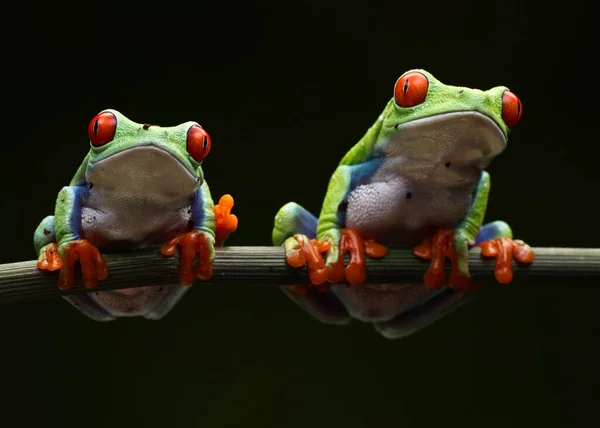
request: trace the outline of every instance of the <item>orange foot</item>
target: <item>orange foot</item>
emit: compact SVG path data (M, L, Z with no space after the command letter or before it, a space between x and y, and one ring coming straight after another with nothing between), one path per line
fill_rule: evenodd
M60 261L61 266L60 269L58 283L58 288L63 291L71 289L74 283L74 273L76 261L79 261L82 273L82 281L84 286L89 289L95 288L100 280L104 280L108 275L108 270L104 260L98 249L88 241L84 239L78 239L65 244L63 251L63 256L64 262ZM54 254L48 260L48 248L46 258L49 264L53 263L56 267L56 261ZM56 257L60 260L60 256L56 253Z
M321 254L331 249L331 243L318 241L314 239L310 240L300 235L293 236L300 245L298 249L285 254L288 264L295 267L300 267L307 263L310 282L314 285L288 286L293 293L304 294L313 286L319 291L324 292L329 291L329 284L324 284L327 280L331 283L338 283L345 280L354 285L361 285L365 280L367 275L365 254L372 258L383 258L387 253L387 248L377 243L373 240L365 240L355 231L351 229L340 229L339 257L337 263L327 270L325 263ZM344 265L345 256L348 252L351 261L346 268Z
M327 292L330 286L326 283L328 275L323 258L321 254L327 251L331 248L331 243L308 238L303 235L298 234L293 237L298 242L299 247L292 249L286 250L286 261L290 266L298 268L306 265L308 271L309 279L312 285L298 285L288 286L288 289L295 294L305 294L312 286L321 292Z
M535 258L535 253L529 246L522 241L518 240L513 240L509 238L499 238L483 242L477 245L481 250L482 255L486 257L496 257L496 262L494 274L497 281L502 284L507 284L511 282L513 278L512 260L513 258L521 263L528 264L532 263Z
M215 242L215 246L222 246L224 241L237 229L238 223L238 219L235 215L230 213L234 203L234 201L231 195L226 194L221 197L218 204L214 206L214 211L216 223L216 228L215 233L216 237Z
M53 243L46 246L44 253L42 253L38 259L37 266L40 270L55 271L62 267L62 260L58 252L58 247L57 243Z
M191 285L196 277L203 280L211 278L214 259L214 247L210 239L209 235L204 232L196 230L193 230L174 237L159 249L164 256L173 256L177 251L178 246L180 249L180 283L183 285ZM194 270L194 262L197 255L199 260L196 268Z
M417 257L431 261L428 269L424 276L424 283L426 287L433 289L438 289L442 287L446 284L446 274L444 268L445 259L451 260L451 273L447 283L449 287L465 292L476 290L479 286L472 283L468 273L461 272L458 267L458 256L453 244L454 230L451 228L441 228L431 237L426 238L422 243L413 248L413 252Z

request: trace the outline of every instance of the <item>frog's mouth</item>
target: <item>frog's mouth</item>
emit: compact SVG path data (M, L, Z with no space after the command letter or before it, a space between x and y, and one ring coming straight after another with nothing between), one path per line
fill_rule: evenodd
M88 164L86 175L87 182L96 187L131 194L141 199L156 199L163 202L167 199L174 197L189 196L201 185L202 177L192 174L189 170L176 156L164 149L151 145L144 145L131 148L115 153L96 162Z
M486 115L473 111L464 111L436 115L393 126L397 132L390 137L382 147L382 156L395 160L404 175L413 175L421 180L427 179L442 183L447 186L467 184L477 180L481 171L487 167L496 156L503 152L507 144L507 138L500 127Z

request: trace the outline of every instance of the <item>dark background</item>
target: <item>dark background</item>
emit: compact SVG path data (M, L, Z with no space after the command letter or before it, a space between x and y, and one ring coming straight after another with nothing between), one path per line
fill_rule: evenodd
M1 163L3 244L0 248L0 263L34 259L31 236L40 219L52 212L59 188L68 183L88 150L87 122L103 108L116 108L135 121L168 126L196 119L212 134L213 148L203 167L214 197L231 192L241 224L228 245L269 245L273 216L282 204L292 199L318 212L330 175L345 152L357 141L383 110L397 78L409 68L425 68L445 83L485 89L506 84L524 103L524 116L510 138L508 149L489 167L493 184L487 220L506 219L518 236L535 246L598 247L598 190L597 48L592 11L582 2L559 3L506 1L434 2L191 2L189 7L167 3L129 8L97 2L61 9L55 4L22 4L22 8L2 11ZM350 327L328 327L313 320L275 288L194 287L167 317L159 322L130 318L106 324L92 322L60 299L0 306L0 411L2 426L121 427L220 426L267 427L565 427L594 426L600 397L597 304L600 289L568 284L559 287L521 286L487 287L479 299L408 339L391 341L380 338L368 324L353 323Z

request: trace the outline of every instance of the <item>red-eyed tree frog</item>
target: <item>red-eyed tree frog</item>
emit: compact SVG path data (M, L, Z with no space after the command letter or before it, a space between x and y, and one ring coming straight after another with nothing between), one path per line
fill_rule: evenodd
M189 121L177 126L167 127L135 123L116 110L106 109L89 121L88 132L91 148L69 185L59 192L54 215L44 218L34 233L34 246L37 253L39 270L59 271L58 285L61 290L69 290L74 284L75 261L79 261L84 287L92 289L109 274L101 251L126 251L160 245L162 255L171 256L180 250L180 283L164 287L148 286L65 296L66 300L95 321L108 321L121 317L142 316L148 319L160 319L168 313L184 294L196 277L207 280L211 276L214 257L214 245L220 246L237 227L238 219L230 213L234 198L225 194L215 207L201 167L211 148L211 137L198 123Z
M403 74L395 83L393 96L380 116L362 138L343 158L331 178L318 219L294 201L284 205L276 215L272 238L274 245L284 245L287 263L296 267L307 265L311 286L281 287L285 293L312 315L325 323L345 325L352 319L373 323L376 330L386 338L401 338L419 330L465 302L475 287L468 272L468 249L475 245L481 246L483 256L496 257L495 277L501 283L512 282L512 259L525 263L533 262L534 252L523 241L513 240L511 228L505 222L497 221L483 225L490 187L490 176L484 169L505 149L510 131L521 119L523 109L520 99L506 87L500 86L485 91L446 85L424 70L412 70ZM384 257L388 246L413 248L414 255L432 261L422 283L362 285L366 278L365 255L376 258ZM448 279L444 271L444 259L451 259L452 270ZM348 265L344 266L346 253L351 257ZM351 285L336 284L344 280Z

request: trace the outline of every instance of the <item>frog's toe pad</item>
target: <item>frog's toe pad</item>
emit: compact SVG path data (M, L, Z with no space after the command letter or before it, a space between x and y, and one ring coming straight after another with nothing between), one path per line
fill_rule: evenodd
M360 285L364 283L367 277L366 256L376 259L380 259L386 256L388 251L387 247L378 243L372 239L364 239L357 231L347 228L340 229L339 255L337 261L328 267L329 273L329 282L336 283L346 280L350 285ZM347 253L350 260L347 266L343 267Z
M344 228L340 230L339 256L336 263L329 267L329 278L332 283L340 282L345 279L350 285L359 285L364 283L367 276L365 242L359 233L352 229ZM346 255L348 253L350 261L347 266L344 267ZM374 242L370 241L373 246L372 248L376 248Z
M321 253L326 252L332 245L328 242L324 242L309 238L305 235L301 234L296 234L284 242L286 261L290 266L298 268L306 265L311 284L317 286L324 285L328 278L328 273ZM305 293L311 286L293 286L294 288L289 290L295 293ZM320 287L322 290L327 291L328 287Z
M191 285L196 277L202 280L207 280L212 276L212 272L214 260L214 245L211 238L207 233L197 230L193 230L177 236L165 244L159 251L166 256L173 256L177 251L178 247L180 251L180 283L183 285ZM198 256L198 263L194 268L195 257Z
M233 196L226 194L221 197L218 204L214 208L216 227L215 233L217 245L221 245L229 236L232 233L237 230L238 224L238 217L230 212L234 204Z
M84 239L78 239L65 244L62 251L63 264L59 272L58 287L62 290L69 290L74 285L74 274L75 264L78 260L81 267L83 284L86 288L91 289L96 287L99 280L105 279L108 275L108 270L104 260L98 249L88 241Z
M365 239L364 241L365 253L371 258L376 259L380 259L386 256L388 252L388 248L385 246L376 242L375 240L371 239Z
M430 261L429 267L424 276L424 282L425 286L431 289L438 289L444 286L446 282L446 274L444 268L446 257L451 260L456 259L456 254L453 244L453 229L449 228L441 228L431 237L426 238L422 243L413 248L413 253L418 257ZM464 283L465 279L459 278L459 274L455 274L451 276L455 283Z
M512 263L513 257L518 263L529 264L535 260L535 253L529 246L522 241L518 240L514 240L505 237L486 241L476 245L481 248L481 252L484 257L492 257L496 259L494 274L497 281L502 284L509 284L513 278L513 270Z
M45 246L40 253L37 264L38 269L42 270L51 271L55 271L61 268L63 263L58 251L58 247L57 243L52 243Z

